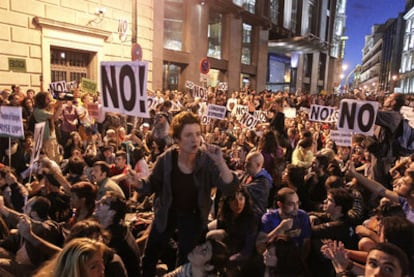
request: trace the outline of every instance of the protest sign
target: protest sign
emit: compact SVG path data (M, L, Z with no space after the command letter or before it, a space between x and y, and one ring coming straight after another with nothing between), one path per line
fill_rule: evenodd
M207 115L209 118L224 119L226 114L226 107L218 105L212 104L208 104L207 111Z
M99 105L96 103L92 103L87 105L89 116L90 116L95 119L98 119L99 117Z
M97 83L93 80L88 79L86 78L82 78L81 81L81 86L82 90L89 93L93 95L96 95L97 93Z
M330 137L332 141L334 141L337 146L350 147L352 143L352 135L351 133L347 131L335 130L330 130Z
M0 106L0 135L9 137L24 138L24 131L22 119L22 107Z
M208 91L206 88L196 85L193 83L189 82L188 85L186 82L186 87L189 88L191 94L193 98L200 98L201 101L207 101ZM192 84L192 86L190 85ZM190 87L191 86L191 89Z
M30 162L30 165L33 165L33 163L39 160L40 151L41 151L43 143L44 132L45 128L45 122L35 123L34 138L34 144Z
M312 121L325 123L336 122L338 117L338 110L334 107L318 105L311 105L310 110L309 120Z
M340 108L339 115L337 123L338 129L343 131L347 131L351 133L359 133L370 136L373 135L375 122L376 117L378 109L378 102L370 101L364 101L349 99L343 99L340 103Z
M128 115L140 117L149 118L149 114L147 106L147 90L146 86L147 82L148 64L147 62L137 61L131 62L101 62L101 79L102 107L103 111L116 112Z
M250 129L250 130L254 130L256 126L259 121L258 119L251 115L247 112L240 117L239 122L243 125Z

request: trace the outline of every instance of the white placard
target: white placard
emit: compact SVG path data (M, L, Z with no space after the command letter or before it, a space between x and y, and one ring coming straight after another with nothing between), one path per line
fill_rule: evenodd
M149 114L147 104L147 86L148 63L140 61L134 61L132 62L101 62L101 76L102 110L105 112L118 112L122 114L130 115L140 117L149 118Z
M226 108L227 107L213 104L208 104L207 111L207 115L209 118L224 119L226 114Z
M355 133L353 134L359 133L370 136L373 135L375 122L378 109L378 102L370 101L362 101L351 99L343 99L340 103L340 109L337 123L338 129L346 132Z
M22 118L22 107L0 106L0 135L8 136L9 137L24 138L24 132Z

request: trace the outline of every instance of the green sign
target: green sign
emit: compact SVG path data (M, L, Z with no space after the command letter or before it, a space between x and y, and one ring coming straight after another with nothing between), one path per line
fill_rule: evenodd
M97 92L97 83L94 81L86 78L82 78L81 81L81 86L83 91L93 94L96 94Z
M8 58L9 71L18 72L27 72L26 65L26 61L25 59L13 58Z

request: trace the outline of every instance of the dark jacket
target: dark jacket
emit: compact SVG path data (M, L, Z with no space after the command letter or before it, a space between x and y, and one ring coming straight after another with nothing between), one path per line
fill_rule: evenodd
M269 193L272 186L272 182L273 182L272 178L268 172L263 168L259 173L254 176L251 182L247 183L246 184L247 178L250 176L246 175L244 176L242 184L247 190L253 202L253 210L256 215L260 218L266 211L268 204Z
M145 179L141 180L143 183L143 188L138 191L149 195L155 192L154 207L154 212L155 216L153 222L154 226L158 232L162 232L167 228L168 215L173 199L172 193L171 174L173 167L173 151L176 151L176 147L173 146L161 155L159 156L151 174ZM198 207L202 223L207 225L208 221L208 217L211 207L211 188L217 186L221 191L223 195L231 195L235 190L238 184L238 177L233 172L233 181L229 184L225 184L221 178L219 169L211 158L204 151L199 151L196 158L196 165L193 173L194 183L197 187L198 195Z

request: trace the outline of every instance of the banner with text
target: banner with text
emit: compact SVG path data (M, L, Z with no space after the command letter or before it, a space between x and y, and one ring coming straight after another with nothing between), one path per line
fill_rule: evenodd
M134 61L132 62L101 62L101 89L102 107L103 111L113 112L117 112L128 115L140 117L149 118L149 114L147 104L147 84L148 62Z
M207 115L210 118L220 119L224 119L226 114L226 107L218 105L212 104L208 104Z
M97 82L93 80L85 78L82 78L81 80L81 84L82 90L89 93L93 95L97 95Z
M22 107L0 106L0 135L9 137L24 138L24 132L22 118Z
M370 136L373 135L375 122L379 104L374 101L363 101L351 99L343 99L340 103L340 109L337 124L338 129L345 132L349 132L355 134L359 133Z
M42 148L45 126L46 123L45 122L35 123L34 136L34 144L30 162L30 165L33 165L33 163L39 160L39 156Z
M325 106L319 105L311 105L310 107L310 111L309 120L312 121L326 123L336 122L338 117L338 111L336 107Z
M352 143L352 135L351 133L347 131L335 130L330 130L330 137L335 143L338 146L350 147Z

